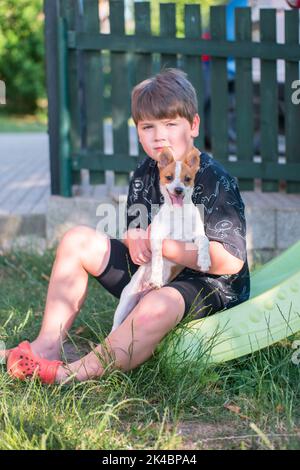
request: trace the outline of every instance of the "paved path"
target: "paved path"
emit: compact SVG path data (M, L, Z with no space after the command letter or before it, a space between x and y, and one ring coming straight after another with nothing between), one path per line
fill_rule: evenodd
M50 176L49 163L48 134L44 133L0 133L0 216L15 214L45 214L50 193Z
M13 214L45 214L47 209L47 203L50 196L50 179L48 133L0 133L0 216L7 216ZM88 170L82 170L82 187L73 187L73 195L100 198L105 196L111 191L115 194L127 194L127 186L114 187L114 177L111 171L106 171L106 185L89 185ZM108 155L113 153L111 125L105 124L104 132L105 136L105 151ZM130 153L137 155L137 142L135 131L131 126L130 131Z

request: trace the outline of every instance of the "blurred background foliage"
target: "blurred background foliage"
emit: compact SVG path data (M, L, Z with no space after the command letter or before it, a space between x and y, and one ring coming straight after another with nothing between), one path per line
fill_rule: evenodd
M5 111L14 113L31 114L35 113L46 106L45 65L44 38L44 25L43 0L0 0L0 77L6 84L6 102Z

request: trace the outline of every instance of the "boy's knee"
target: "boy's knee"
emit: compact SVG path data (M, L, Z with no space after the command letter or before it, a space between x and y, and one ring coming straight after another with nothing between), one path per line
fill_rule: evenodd
M64 253L69 253L74 251L79 254L84 252L93 248L94 245L98 245L103 242L107 240L106 235L101 233L90 227L83 225L78 225L68 230L63 236L58 246L57 254Z
M85 245L88 239L91 234L92 229L88 227L83 225L79 225L71 228L65 233L59 243L58 248L58 253L62 251L69 250L77 249Z
M136 327L155 329L161 325L166 317L170 308L170 304L164 295L160 295L157 291L154 291L149 293L139 301L136 311L134 321Z
M68 230L64 235L57 249L57 257L72 257L78 259L83 268L89 273L93 275L99 275L103 269L103 263L105 264L108 260L110 244L107 235L87 226L79 225Z

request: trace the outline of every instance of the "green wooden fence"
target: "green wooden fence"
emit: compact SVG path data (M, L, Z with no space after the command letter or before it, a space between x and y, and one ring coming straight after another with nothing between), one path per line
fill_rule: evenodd
M282 181L286 182L286 192L300 192L300 105L292 104L293 82L299 79L300 48L299 43L299 15L297 11L285 11L285 44L276 44L276 10L262 10L260 18L260 42L252 42L251 8L239 8L235 10L236 41L226 41L226 6L211 7L210 20L211 41L201 39L201 9L199 5L186 5L184 16L185 38L176 37L175 4L160 4L160 36L151 34L150 2L138 2L134 4L135 34L125 34L124 0L110 0L110 34L100 33L98 10L98 0L45 0L47 67L52 194L72 196L72 184L80 184L80 169L89 169L91 184L105 183L105 170L114 170L117 184L127 182L129 175L143 156L141 147L137 156L129 155L129 141L128 122L130 118L130 92L134 85L164 67L179 67L186 71L198 94L200 117L204 114L203 72L200 54L211 55L211 131L212 153L238 180L242 190L253 190L255 179L261 179L263 191L277 191ZM236 66L235 87L236 111L236 155L230 159L228 149L228 96L227 57L234 58ZM261 158L254 160L253 135L254 131L253 102L252 58L259 58L261 63L260 100L260 126ZM283 162L279 162L278 139L278 88L276 62L279 58L285 60L285 153ZM113 154L104 154L104 119L110 114L112 120ZM202 129L195 145L204 150L204 135Z

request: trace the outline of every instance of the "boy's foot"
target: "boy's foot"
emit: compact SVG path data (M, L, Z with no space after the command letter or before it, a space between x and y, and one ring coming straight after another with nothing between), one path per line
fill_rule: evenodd
M30 345L32 350L34 354L44 359L53 360L60 360L60 353L55 349L57 348L42 346L36 341L33 341ZM0 350L0 364L6 362L10 352L15 348L10 348L12 349Z
M43 359L48 359L51 361L55 361L60 360L61 356L60 354L60 350L55 346L51 345L47 345L37 340L30 342L30 346L33 353ZM6 362L10 352L15 348L10 348L12 349L4 349L0 350L0 364L1 362L5 363Z
M42 358L34 353L29 342L28 341L24 341L11 351L8 357L7 364L7 370L10 375L21 380L24 380L28 377L38 377L43 383L52 384L55 382L56 374L58 369L63 363L60 361Z
M30 345L32 352L43 359L54 360L60 360L60 352L56 347L52 345L48 346L42 343L42 344L37 340L31 342Z

